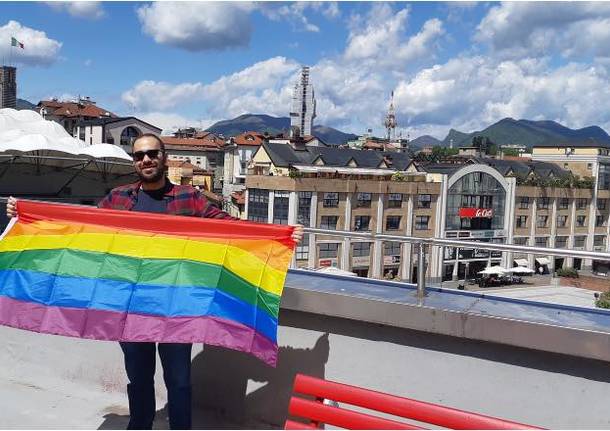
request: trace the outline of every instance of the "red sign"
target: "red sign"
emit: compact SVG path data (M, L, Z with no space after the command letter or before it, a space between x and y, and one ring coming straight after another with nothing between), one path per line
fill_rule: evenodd
M491 208L485 209L487 208L459 208L459 216L462 218L493 218L493 211Z

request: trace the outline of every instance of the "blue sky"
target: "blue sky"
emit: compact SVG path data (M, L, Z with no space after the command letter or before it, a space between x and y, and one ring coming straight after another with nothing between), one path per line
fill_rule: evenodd
M259 3L161 2L151 3L129 2L0 2L0 48L0 56L18 66L19 97L35 102L52 96L67 99L86 94L104 107L122 115L136 115L167 130L185 125L204 126L248 112L287 116L292 89L301 65L312 66L311 76L318 102L318 123L357 133L372 127L379 135L390 94L394 90L400 132L414 137L427 133L442 139L451 127L470 132L505 117L554 120L573 128L596 124L610 130L610 3L567 3L419 2L411 3L353 2ZM11 35L25 43L25 50L9 50Z

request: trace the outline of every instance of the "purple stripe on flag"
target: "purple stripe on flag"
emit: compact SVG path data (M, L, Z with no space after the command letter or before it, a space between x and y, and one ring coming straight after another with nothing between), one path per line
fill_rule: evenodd
M181 317L172 318L160 316L129 314L113 311L49 306L23 301L16 300L0 295L0 324L36 332L100 340L117 341L188 343L201 343L219 346L250 353L272 366L276 366L278 346L272 341L245 325L228 320L211 316Z

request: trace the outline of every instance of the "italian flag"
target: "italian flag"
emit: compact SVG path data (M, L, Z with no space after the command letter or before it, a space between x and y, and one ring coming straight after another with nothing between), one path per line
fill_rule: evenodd
M20 47L18 48L24 49L24 44L18 41L15 37L11 37L11 46L16 47Z

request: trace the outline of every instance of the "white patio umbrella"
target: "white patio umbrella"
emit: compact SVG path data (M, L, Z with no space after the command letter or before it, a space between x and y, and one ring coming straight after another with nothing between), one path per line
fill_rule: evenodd
M507 270L499 266L491 266L493 267L488 267L483 270L478 272L478 274L487 275L504 275L507 271Z
M507 271L515 274L531 274L535 273L535 271L529 268L519 266L508 269Z

